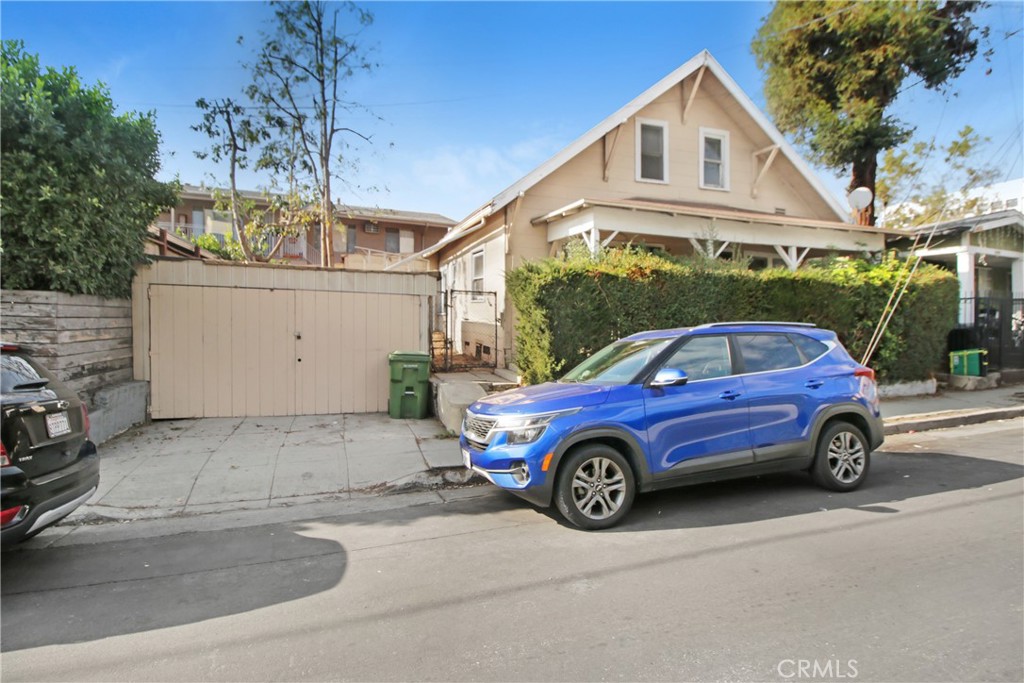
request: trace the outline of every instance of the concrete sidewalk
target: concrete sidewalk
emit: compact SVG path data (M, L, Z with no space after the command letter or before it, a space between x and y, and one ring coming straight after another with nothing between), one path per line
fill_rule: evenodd
M458 444L437 420L393 420L383 414L260 418L232 418L160 421L133 430L101 446L101 486L92 500L73 514L65 524L167 518L229 511L270 509L378 497L384 493L428 489L470 481L469 472L463 468ZM1024 414L1024 385L972 392L950 392L935 396L886 400L882 405L888 433L939 428Z
M393 420L384 414L250 418L220 418L162 421L140 427L101 445L101 485L96 495L69 519L99 521L103 518L126 520L287 506L376 495L389 491L466 481L469 473L463 469L458 442L435 420Z

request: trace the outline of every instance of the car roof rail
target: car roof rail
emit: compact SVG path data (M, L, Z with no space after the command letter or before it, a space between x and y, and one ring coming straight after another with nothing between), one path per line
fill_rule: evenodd
M779 326L788 327L817 328L816 324L812 323L800 322L774 321L734 321L730 322L720 322L701 325L693 329L746 325Z

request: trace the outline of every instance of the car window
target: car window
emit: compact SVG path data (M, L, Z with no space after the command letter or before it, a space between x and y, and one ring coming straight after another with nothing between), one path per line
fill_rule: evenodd
M796 347L787 336L780 334L739 334L737 340L747 373L768 371L796 367L804 363Z
M669 338L616 342L600 350L564 376L561 381L604 384L627 384L673 340Z
M5 394L13 391L16 386L35 383L48 378L41 375L26 359L13 355L3 354L0 358L0 392Z
M663 367L681 370L686 373L690 380L707 379L732 375L730 354L727 338L723 336L698 336L690 339L669 359Z
M802 353L806 362L809 362L819 357L828 351L828 346L820 341L813 339L802 334L792 334L788 337L795 343Z

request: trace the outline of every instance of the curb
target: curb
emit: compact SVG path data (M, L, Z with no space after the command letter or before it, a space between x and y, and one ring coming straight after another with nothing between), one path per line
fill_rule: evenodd
M884 432L885 436L921 431L950 428L954 427L1007 419L1024 416L1024 406L978 410L964 410L948 411L891 418L884 421Z

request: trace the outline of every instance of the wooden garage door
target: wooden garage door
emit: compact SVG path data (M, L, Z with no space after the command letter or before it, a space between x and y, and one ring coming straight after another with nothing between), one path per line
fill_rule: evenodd
M414 350L420 347L422 314L419 297L407 295L166 285L150 285L151 417L156 418L255 416L380 412L388 410L388 353L395 350Z

